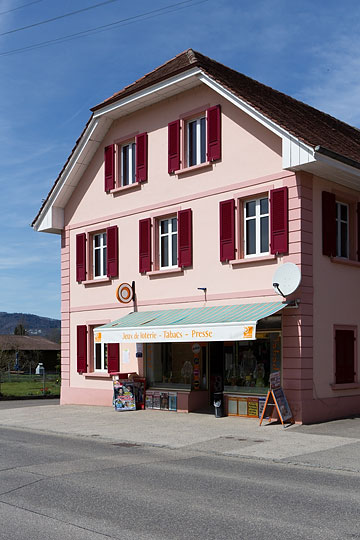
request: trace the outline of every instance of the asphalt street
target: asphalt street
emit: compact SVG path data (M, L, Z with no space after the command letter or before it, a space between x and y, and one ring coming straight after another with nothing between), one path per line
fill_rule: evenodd
M129 540L207 539L212 540L232 539L261 540L269 538L303 540L313 539L340 540L360 538L360 417L309 426L292 426L285 429L279 424L261 425L255 420L233 417L217 419L213 415L183 414L161 411L142 411L119 413L108 407L59 406L57 401L0 402L0 539L73 540L111 538Z
M0 433L0 540L32 539L37 540L97 540L102 538L151 540L188 539L202 538L212 540L231 539L264 540L269 538L301 540L306 539L352 539L360 537L359 529L360 483L358 474L289 464L211 454L189 448L174 449L100 440L89 437L74 437L3 427Z

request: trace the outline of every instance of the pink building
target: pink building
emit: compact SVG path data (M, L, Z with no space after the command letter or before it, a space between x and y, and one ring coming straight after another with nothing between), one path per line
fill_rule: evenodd
M146 378L149 406L157 406L161 395L163 407L185 412L205 409L212 403L214 392L223 390L228 414L258 416L273 372L280 371L283 387L296 421L306 423L360 413L359 349L358 340L360 293L360 136L358 130L189 49L94 107L90 118L32 225L38 231L61 234L62 346L62 375L61 404L112 404L112 373L135 373ZM285 263L294 263L301 272L301 286L285 300L273 290L273 273Z

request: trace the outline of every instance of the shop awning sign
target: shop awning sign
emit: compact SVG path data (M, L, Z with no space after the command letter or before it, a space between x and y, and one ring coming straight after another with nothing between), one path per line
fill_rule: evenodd
M285 307L284 302L272 302L270 303L259 303L198 308L135 312L130 313L119 319L95 329L95 342L110 343L145 343L233 341L256 340L256 327L257 321L274 314Z
M111 330L103 328L101 332L95 332L95 342L100 341L104 343L139 343L190 342L229 341L252 340L256 339L256 322L250 322L245 325L233 324L204 325L186 326L152 327L144 329L138 328L131 328Z

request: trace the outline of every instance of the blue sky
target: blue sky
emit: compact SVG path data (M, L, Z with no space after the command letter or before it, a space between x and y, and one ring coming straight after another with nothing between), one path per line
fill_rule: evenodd
M175 0L139 0L135 3L119 0L65 0L58 2L51 0L0 0L0 231L1 239L0 262L0 311L32 313L60 319L60 238L56 235L33 232L30 225L63 165L90 115L88 109L177 54L190 47L258 80L310 104L360 128L360 54L360 2L356 0L334 0L290 2L286 0L189 0L180 4ZM59 38L129 19L102 30L65 40ZM43 24L38 23L97 5L103 5ZM55 43L32 47L57 39Z

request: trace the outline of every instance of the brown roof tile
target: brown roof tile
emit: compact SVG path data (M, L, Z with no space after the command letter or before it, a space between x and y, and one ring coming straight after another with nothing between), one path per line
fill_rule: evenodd
M61 346L58 344L44 338L39 337L35 336L21 336L12 334L8 335L0 334L0 350L28 350L26 351L35 350L60 350Z
M207 75L225 87L265 116L306 144L314 148L320 146L349 160L356 162L355 166L360 166L360 130L289 96L244 75L192 49L188 49L142 77L91 109L93 112L159 82L193 68L197 67L204 71ZM32 226L36 222L47 200L52 193L92 118L91 117L74 147L68 159L34 220Z
M350 159L360 163L360 131L349 125L304 103L244 75L196 51L188 49L112 96L92 109L94 111L154 84L194 67L198 67L215 80L260 112L290 133L311 147L321 146Z

